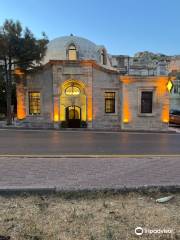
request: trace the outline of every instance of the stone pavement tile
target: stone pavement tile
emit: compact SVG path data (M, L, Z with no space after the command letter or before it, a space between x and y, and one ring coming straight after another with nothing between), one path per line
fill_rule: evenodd
M3 189L7 187L18 188L37 188L41 185L41 188L54 188L70 190L73 189L89 189L96 188L98 189L109 188L136 187L148 185L149 186L156 185L154 186L167 185L180 185L180 159L177 157L169 157L131 158L124 157L118 158L55 158L3 158L0 158L0 189Z

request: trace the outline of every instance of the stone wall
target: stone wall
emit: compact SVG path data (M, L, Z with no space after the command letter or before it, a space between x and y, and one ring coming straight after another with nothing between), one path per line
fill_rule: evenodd
M98 129L120 129L121 108L121 84L116 73L110 73L94 68L93 69L93 128ZM109 113L105 113L105 92L115 92L115 113L111 114Z
M52 81L52 73L51 68L48 68L28 76L27 75L26 84L26 117L25 122L30 122L34 123L35 126L37 122L38 122L42 124L43 126L43 123L51 123L53 119L52 113L53 111L52 92L52 86L53 88ZM33 115L35 116L29 115L29 106L28 95L29 91L40 91L41 114L37 116Z
M147 77L123 76L119 78L123 83L123 88L122 92L123 98L123 110L124 112L122 118L122 123L121 125L122 129L131 130L167 130L168 126L169 108L169 96L168 92L166 88L168 77L163 76L161 77ZM141 98L141 91L147 91L152 89L153 93L153 107L152 114L140 114Z

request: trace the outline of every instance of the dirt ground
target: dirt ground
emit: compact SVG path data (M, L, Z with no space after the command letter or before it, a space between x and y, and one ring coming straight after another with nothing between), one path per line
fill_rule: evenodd
M174 198L166 203L156 203L156 198L167 196L173 194L156 192L148 193L105 193L72 194L70 193L63 194L37 195L24 194L18 195L0 196L0 239L27 240L112 240L155 239L180 239L180 193L173 193ZM141 236L136 236L135 231L136 226L152 230L162 229L171 230L171 233L145 233Z

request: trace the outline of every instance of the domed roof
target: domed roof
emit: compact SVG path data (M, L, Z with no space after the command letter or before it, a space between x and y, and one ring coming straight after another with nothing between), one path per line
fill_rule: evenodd
M98 62L100 62L100 54L99 50L104 48L103 46L99 46L88 40L84 38L80 37L74 36L72 34L69 36L65 36L57 38L49 42L47 48L45 57L43 62L46 63L50 61L51 60L67 60L67 51L68 47L72 44L75 45L76 48L78 53L78 59L81 60L94 60Z

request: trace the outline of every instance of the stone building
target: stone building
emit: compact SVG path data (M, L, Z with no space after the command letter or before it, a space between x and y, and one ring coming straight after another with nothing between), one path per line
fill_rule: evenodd
M48 45L47 51L43 61L43 68L37 72L32 73L21 79L17 84L17 116L19 125L27 127L39 127L46 128L51 127L56 128L67 127L71 128L80 127L86 127L89 129L146 130L167 130L169 114L169 95L167 89L167 85L169 80L169 76L154 76L131 74L127 73L128 56L124 64L121 56L116 58L108 53L105 47L97 45L86 39L72 35L70 36L62 37L52 40Z
M178 55L172 57L169 66L169 73L176 78L175 79L173 82L174 87L173 88L170 95L170 108L173 110L180 110L180 56Z

